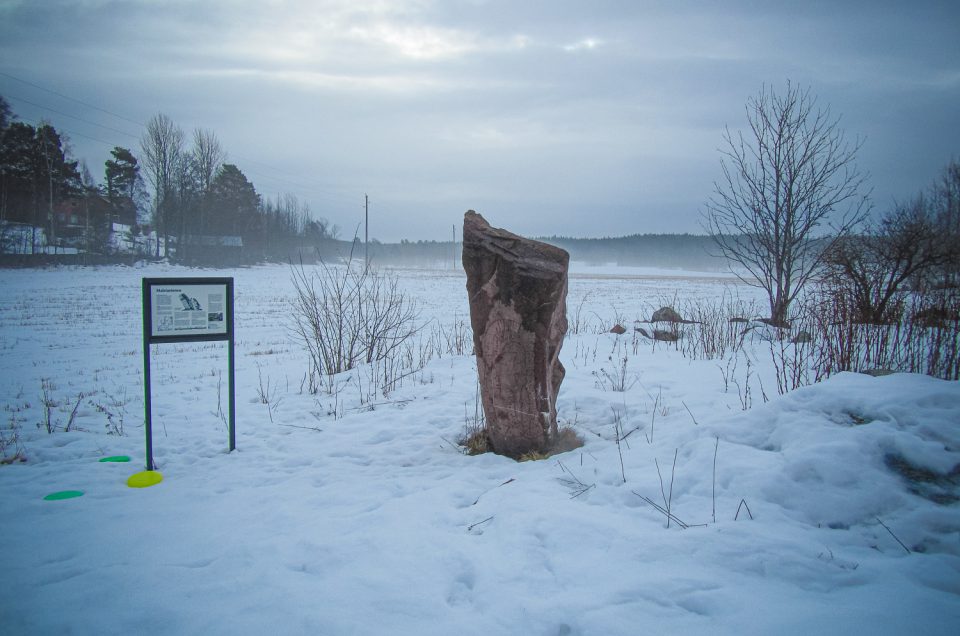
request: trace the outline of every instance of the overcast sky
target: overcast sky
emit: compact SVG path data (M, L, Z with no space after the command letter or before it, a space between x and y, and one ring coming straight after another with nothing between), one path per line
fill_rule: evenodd
M138 151L142 123L164 112L189 134L196 127L212 130L261 195L295 194L350 236L363 218L364 193L370 196L371 238L447 239L467 209L477 209L493 224L527 235L610 236L636 233L699 232L699 216L718 176L724 125L736 130L745 124L744 102L766 84L782 90L788 80L807 87L838 116L849 138L864 138L858 164L868 173L878 210L925 187L952 157L960 159L960 2L798 1L683 2L468 0L299 1L273 0L0 0L0 91L23 121L49 120L70 137L75 156L84 159L97 179L114 144Z

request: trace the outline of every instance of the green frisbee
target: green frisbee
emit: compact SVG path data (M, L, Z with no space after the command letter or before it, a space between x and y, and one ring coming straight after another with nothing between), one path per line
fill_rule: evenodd
M43 500L48 501L52 501L69 499L79 497L84 495L84 491L72 490L65 490L52 493L44 497Z
M104 457L98 461L102 463L107 462L130 462L131 460L129 456L123 455Z

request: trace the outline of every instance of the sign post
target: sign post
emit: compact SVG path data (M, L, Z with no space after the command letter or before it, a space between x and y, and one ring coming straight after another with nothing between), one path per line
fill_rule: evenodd
M228 341L228 408L229 452L236 449L235 428L234 317L233 278L198 277L194 278L142 278L143 329L146 455L146 470L154 471L152 435L152 413L150 359L150 345L160 343Z

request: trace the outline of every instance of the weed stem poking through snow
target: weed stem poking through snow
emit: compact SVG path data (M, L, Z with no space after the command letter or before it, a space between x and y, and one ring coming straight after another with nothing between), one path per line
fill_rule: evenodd
M712 519L715 524L716 522L716 468L717 454L719 442L719 437L716 437L715 446L715 451L713 461L712 497Z
M878 516L876 518L878 522L897 542L902 547L903 547L907 554L911 554L911 551L892 531Z

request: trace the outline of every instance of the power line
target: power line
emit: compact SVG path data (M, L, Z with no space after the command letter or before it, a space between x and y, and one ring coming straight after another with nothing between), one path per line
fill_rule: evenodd
M17 96L9 96L14 100L20 102L70 118L88 124L102 128L106 130L130 137L135 139L139 139L139 137L130 133L81 118L31 101Z
M61 127L57 130L61 132L65 132L72 136L82 137L95 142L101 143L114 148L118 145L113 142L109 142L104 140L80 133ZM43 120L39 120L27 117L22 117L18 115L18 119L22 119L36 126L40 126L44 124Z
M0 71L0 75L14 80L37 89L105 113L144 128L147 125L119 114L69 96L57 91L52 90L2 71ZM13 97L13 99L65 116L115 132L136 139L140 138L132 134L89 121L19 97ZM319 188L292 181L288 178L260 175L266 178L287 183L303 189L308 189L314 192L343 200L346 200L346 196L333 193ZM287 172L247 158L235 155L240 160L282 173ZM80 133L70 132L75 135L103 143L109 143Z
M0 75L45 92L107 114L145 129L145 124L111 111L12 75L0 70ZM346 195L338 194L318 187L291 180L286 177L273 176L248 170L249 174L268 180L284 183L309 192L312 197L332 199L345 202L351 199ZM111 131L135 139L140 139L136 135L100 124L18 97L12 98L42 109ZM81 133L61 128L64 132L115 148L118 144L100 139ZM240 156L234 155L241 161L259 166L286 175L290 172ZM36 124L35 120L23 118Z
M113 112L53 90L44 87L26 80L17 77L5 72L0 71L0 75L14 80L42 91L49 93L85 106L105 113L141 127L145 127L145 124L128 118Z
M352 196L340 194L321 189L315 186L292 180L286 176L280 177L259 173L263 178L289 184L304 190L308 190L319 195L343 201L352 200ZM233 155L238 159L244 162L244 164L250 164L278 172L282 172L285 176L288 172L239 155ZM256 171L252 171L248 169L247 171L252 174L257 174Z

